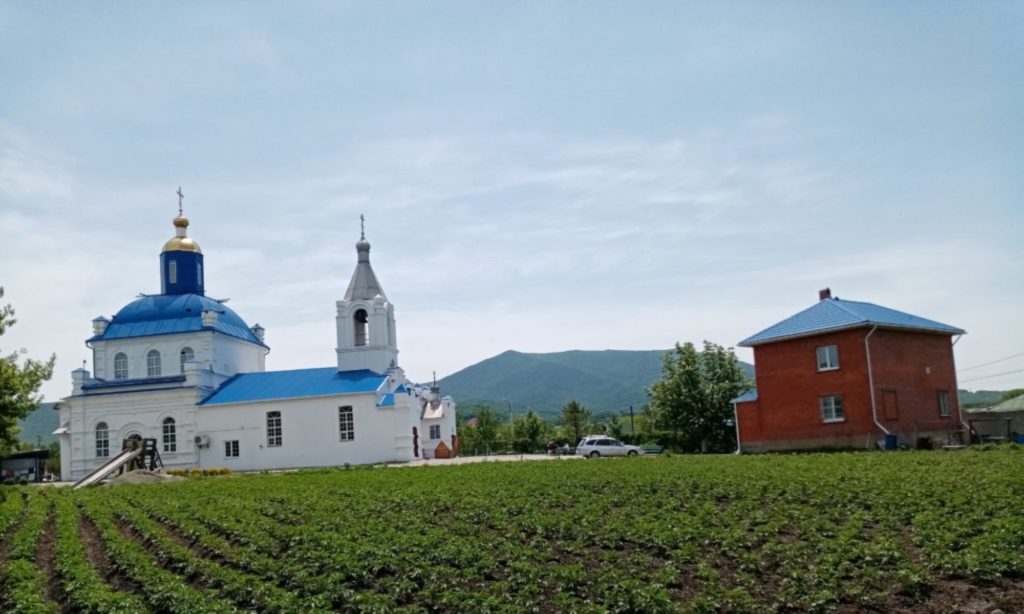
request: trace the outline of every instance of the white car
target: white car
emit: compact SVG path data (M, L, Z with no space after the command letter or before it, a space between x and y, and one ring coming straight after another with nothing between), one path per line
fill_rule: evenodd
M643 450L637 446L625 444L613 438L605 436L587 436L582 439L577 446L576 451L577 455L593 458L605 456L636 456L644 454Z

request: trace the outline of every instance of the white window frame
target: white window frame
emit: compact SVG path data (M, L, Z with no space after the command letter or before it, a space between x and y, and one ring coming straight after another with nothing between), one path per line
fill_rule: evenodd
M950 392L947 390L937 390L937 399L939 412L939 416L943 418L951 417L952 416Z
M147 353L147 377L159 377L162 372L162 361L160 351L153 349Z
M267 447L281 447L283 444L283 426L282 413L279 411L268 411L266 415L267 443Z
M354 441L355 436L354 421L354 412L352 406L340 406L338 412L339 434L339 441L344 442Z
M830 345L816 347L817 371L827 371L838 370L840 367L838 352L838 346L834 344Z
M168 262L168 279L169 283L173 284L177 283L177 262L173 259Z
M845 418L842 395L837 394L821 396L819 400L819 406L823 423L832 423L845 422Z
M128 379L128 356L123 352L119 352L114 356L113 363L114 380L119 380Z
M180 359L180 364L181 374L185 374L185 363L190 360L193 360L195 356L194 350L191 347L187 346L181 349L179 353Z
M240 458L240 447L239 440L225 440L225 458Z
M95 428L95 440L96 458L109 458L109 428L106 422L99 422Z
M162 422L162 438L163 452L168 453L174 453L177 451L176 440L176 421L171 417L167 417Z
M429 440L437 440L441 439L441 426L438 424L429 425Z

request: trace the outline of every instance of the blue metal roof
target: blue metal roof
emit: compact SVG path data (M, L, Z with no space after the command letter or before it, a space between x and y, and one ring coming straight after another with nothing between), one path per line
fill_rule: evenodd
M387 393L383 395L378 403L378 406L383 407L395 407L395 395L392 393Z
M246 323L232 310L222 303L198 294L144 296L128 304L115 315L103 334L93 337L88 341L119 339L210 330L214 330L256 344L263 345L253 334ZM203 326L202 311L211 310L218 313L217 322L211 327Z
M741 341L739 345L748 347L785 339L856 327L876 325L883 328L894 328L946 334L951 335L965 333L962 329L895 310L870 303L844 300L836 298L828 298L799 313Z
M204 405L212 405L261 401L280 399L365 393L377 392L388 377L368 370L360 370L339 372L336 367L319 368L238 374L225 382L212 394L199 404Z
M756 389L753 389L742 394L735 398L730 402L737 403L755 401L758 399L758 394Z

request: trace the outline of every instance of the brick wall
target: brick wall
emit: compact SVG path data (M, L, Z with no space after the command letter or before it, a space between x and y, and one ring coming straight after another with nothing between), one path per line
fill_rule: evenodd
M873 424L866 354L864 340L871 328L859 328L754 347L758 401L737 404L742 443L747 450L813 447L870 447L883 433ZM878 329L870 338L871 358L879 420L891 431L898 433L904 442L913 445L917 436L957 430L958 426L955 371L950 336ZM842 397L844 419L840 422L823 422L819 400L828 394ZM838 347L839 369L818 371L816 348L834 344ZM950 393L951 417L939 418L938 389Z

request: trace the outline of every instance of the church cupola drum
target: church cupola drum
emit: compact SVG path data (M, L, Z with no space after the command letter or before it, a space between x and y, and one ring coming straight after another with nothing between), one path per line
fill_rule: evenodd
M175 236L166 242L160 255L161 277L161 293L166 295L191 294L204 295L203 264L203 254L198 244L187 236L188 219L183 215L182 208L183 193L178 189L179 209L178 216L174 218Z

